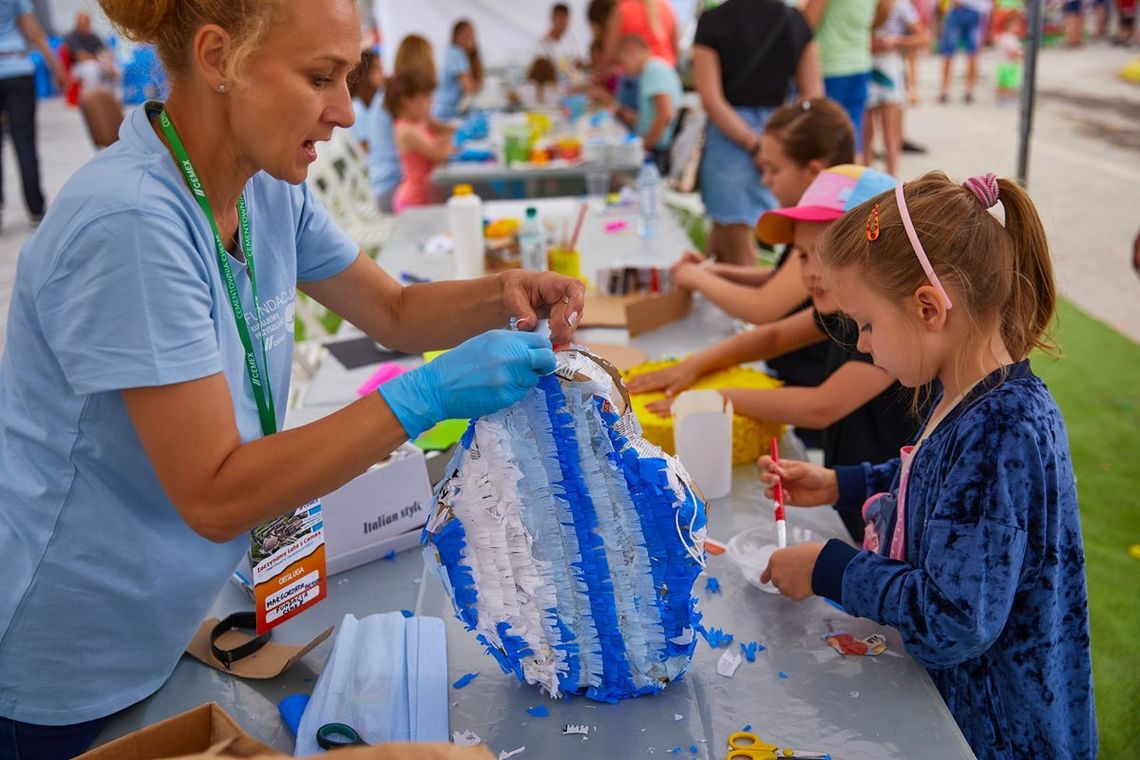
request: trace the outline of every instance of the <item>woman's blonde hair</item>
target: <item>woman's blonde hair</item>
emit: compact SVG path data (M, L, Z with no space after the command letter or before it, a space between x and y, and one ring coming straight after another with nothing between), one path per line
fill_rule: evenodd
M964 313L976 330L995 323L1013 360L1024 360L1033 349L1054 350L1049 334L1057 300L1050 256L1043 226L1029 195L1013 180L996 179L997 197L1004 210L1005 225L985 207L974 192L937 171L905 184L904 197L915 231L939 280L956 292L952 311ZM893 189L870 199L832 224L821 241L820 253L824 266L833 269L856 266L872 288L892 302L902 303L929 281L905 231ZM877 207L879 233L874 241L868 231Z
M433 50L430 41L418 34L410 34L403 38L397 50L393 70L393 76L410 71L415 71L428 75L433 81L437 78Z
M186 72L190 64L190 49L198 29L205 24L214 24L225 30L233 41L234 46L226 62L227 78L232 79L239 75L245 61L260 46L268 32L285 14L286 3L281 0L98 0L102 10L115 27L129 39L154 45L167 71L176 77Z

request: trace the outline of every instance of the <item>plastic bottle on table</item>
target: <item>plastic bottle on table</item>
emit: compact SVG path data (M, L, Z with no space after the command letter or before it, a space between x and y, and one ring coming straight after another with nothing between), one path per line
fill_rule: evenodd
M536 207L527 207L526 216L519 233L519 242L522 268L537 271L545 271L548 267L546 242L544 233L538 219Z
M657 240L660 230L660 219L662 212L662 196L661 179L655 163L652 158L647 158L640 171L637 180L639 206L638 233L646 243Z
M467 183L454 186L452 195L447 203L448 226L453 240L457 279L473 278L483 275L485 270L485 246L483 228L483 213L481 200Z

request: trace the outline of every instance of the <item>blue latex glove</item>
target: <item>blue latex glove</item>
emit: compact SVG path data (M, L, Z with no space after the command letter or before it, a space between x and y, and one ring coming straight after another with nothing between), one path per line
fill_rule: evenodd
M496 330L475 337L421 367L386 382L378 390L412 440L441 420L477 418L513 404L537 383L539 376L554 372L556 364L551 342L547 337L533 333Z

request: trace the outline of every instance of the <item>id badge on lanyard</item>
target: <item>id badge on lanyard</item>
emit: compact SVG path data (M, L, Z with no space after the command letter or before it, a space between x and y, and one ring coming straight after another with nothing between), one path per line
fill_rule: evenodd
M250 534L250 558L253 574L257 634L260 635L321 601L327 594L327 580L323 525L320 501L315 500L291 512L259 525ZM200 181L182 142L164 108L159 115L159 122L194 197L206 216L214 236L217 257L238 333L245 352L245 365L257 407L263 436L277 433L275 410L269 377L267 360L257 295L252 240L244 196L238 200L240 231L248 268L258 328L258 344L262 360L259 368L253 342L227 252Z

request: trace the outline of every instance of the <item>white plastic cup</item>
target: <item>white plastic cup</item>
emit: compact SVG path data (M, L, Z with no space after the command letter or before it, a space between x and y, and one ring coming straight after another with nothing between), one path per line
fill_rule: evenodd
M716 499L729 495L732 484L732 404L715 390L690 390L678 395L672 407L675 449L682 464L706 499Z

